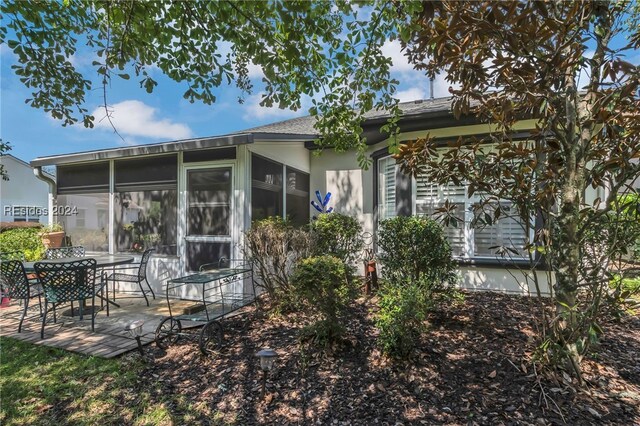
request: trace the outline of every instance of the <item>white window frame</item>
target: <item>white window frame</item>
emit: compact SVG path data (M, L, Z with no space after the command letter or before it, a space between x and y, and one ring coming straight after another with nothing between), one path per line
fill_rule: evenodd
M377 219L378 223L383 220L397 216L396 208L397 204L397 181L396 176L398 169L397 163L394 168L394 196L393 211L389 214L383 215L383 208L386 213L386 207L387 202L384 189L387 187L383 182L383 178L385 175L381 166L381 163L393 158L390 156L385 156L377 159L377 177L376 175L377 183Z

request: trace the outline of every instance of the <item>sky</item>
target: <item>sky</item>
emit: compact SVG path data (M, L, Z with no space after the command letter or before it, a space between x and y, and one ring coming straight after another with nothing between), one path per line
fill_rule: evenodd
M108 91L108 103L113 111L112 120L120 135L116 134L105 116L101 85L94 85L94 90L87 94L85 107L96 117L95 127L89 130L81 124L63 127L62 122L54 119L44 111L30 107L24 101L31 96L31 92L23 86L10 68L15 62L15 55L6 45L0 45L0 137L12 145L11 154L27 162L38 157L84 151L228 134L261 125L306 115L311 102L303 103L303 109L296 111L260 107L259 103L261 99L262 73L259 67L250 66L249 75L254 86L253 94L246 97L243 105L237 101L241 93L236 87L223 85L216 90L217 101L212 105L205 105L198 102L191 104L182 97L187 85L177 83L164 76L158 69L151 68L152 77L160 82L151 95L141 88L134 75L129 81L114 77ZM392 76L400 82L396 96L402 102L429 98L429 82L423 73L413 70L403 53L399 41L387 41L381 51L392 60ZM70 59L81 73L95 77L95 72L91 64L95 54L87 50ZM434 97L449 96L449 85L441 74L434 83ZM635 64L640 64L640 53L634 52L626 59ZM623 40L622 35L619 40L613 40L614 47ZM590 50L584 55L588 57L594 53ZM587 78L580 74L580 80Z
M164 77L157 69L154 78L160 83L152 94L147 94L133 77L128 81L114 77L108 92L108 103L113 109L113 121L121 137L116 134L105 117L101 87L88 94L86 107L96 118L95 127L89 130L81 124L63 127L62 122L54 119L42 110L32 108L24 102L32 92L23 86L10 68L15 61L13 53L5 44L0 49L0 138L12 144L11 154L28 162L38 157L67 153L168 141L196 137L222 135L307 114L305 109L294 111L260 107L262 73L258 67L250 67L250 76L254 85L253 94L246 97L243 104L238 103L239 90L232 86L222 86L217 89L217 101L212 105L197 103L192 104L181 97L187 87ZM393 60L392 76L400 81L397 95L402 102L429 98L429 80L411 67L403 55L398 41L385 43L382 51ZM91 52L83 56L75 56L72 60L81 71L91 71ZM434 86L434 97L448 96L448 84L439 77Z

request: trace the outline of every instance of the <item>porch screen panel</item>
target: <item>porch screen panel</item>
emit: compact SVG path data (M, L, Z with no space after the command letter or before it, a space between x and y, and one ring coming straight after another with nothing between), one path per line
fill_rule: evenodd
M176 155L162 155L114 161L115 172L114 215L115 228L114 233L116 249L119 252L141 251L148 248L154 248L158 254L177 255L177 224L178 220L177 207L177 175L178 171Z
M446 185L438 185L430 183L426 178L419 176L416 183L416 214L426 216L437 221L439 220L437 209L443 206L446 200L455 206L455 216L458 222L444 227L444 233L450 243L452 250L453 256L463 256L468 253L466 246L465 232L467 219L466 216L466 188L463 186L457 186L452 184Z
M217 168L202 170L189 170L188 175L188 203L187 236L231 236L231 220L232 172L231 168Z
M132 159L120 160L115 162L115 180L116 190L137 188L146 189L156 188L169 189L176 189L178 168L176 155L164 155L162 156L155 156L137 159Z
M287 179L286 184L286 214L293 225L301 226L309 223L310 212L309 205L309 189L310 183L309 174L287 167L286 172Z
M220 259L224 258L228 259L231 258L231 244L223 242L196 242L186 241L186 267L187 271L198 271L201 266L208 263L217 263Z
M256 155L252 153L251 162L252 185L251 196L252 220L260 220L269 217L283 215L283 165Z
M109 193L88 193L86 194L66 194L58 195L57 200L58 211L64 213L53 219L62 225L72 245L83 246L87 252L109 252Z
M109 162L97 162L78 165L57 166L56 171L57 194L80 194L109 192Z
M122 190L115 193L114 200L115 241L117 252L141 251L148 248L154 248L157 254L175 255L177 251L177 189L152 189L150 190Z
M396 160L390 157L379 159L378 164L378 216L379 220L382 220L397 216L396 215Z

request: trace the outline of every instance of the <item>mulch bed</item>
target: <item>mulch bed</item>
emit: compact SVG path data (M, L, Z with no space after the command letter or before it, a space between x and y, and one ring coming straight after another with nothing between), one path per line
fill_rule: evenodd
M596 353L585 362L585 377L589 384L580 390L565 378L558 382L535 371L530 360L534 345L533 317L538 302L530 298L486 292L467 294L462 304L434 315L430 329L414 358L407 362L391 361L382 355L376 345L377 330L374 324L375 299L361 299L356 304L348 328L347 343L341 347L326 351L299 342L298 335L306 320L305 316L267 317L255 310L224 321L227 347L215 356L201 356L196 343L185 339L165 351L153 346L148 351L156 360L148 365L144 376L161 384L162 392L181 394L204 415L192 424L358 424L365 425L430 424L581 424L640 424L640 320L636 315L605 324L606 335ZM265 399L259 399L261 373L255 353L265 347L275 348L280 355L269 377ZM178 414L186 407L172 406L171 411Z

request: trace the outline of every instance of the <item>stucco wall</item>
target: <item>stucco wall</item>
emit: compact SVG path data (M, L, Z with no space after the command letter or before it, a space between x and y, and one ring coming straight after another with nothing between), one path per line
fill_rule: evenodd
M311 174L310 187L313 198L314 191L318 190L323 194L331 192L332 196L329 206L333 206L336 212L356 217L363 226L365 231L373 232L373 214L374 210L373 201L373 169L363 170L359 167L354 153L337 153L326 149L320 156L315 155L311 156ZM312 214L318 213L312 209Z
M330 191L333 195L331 203L337 212L354 216L360 221L366 231L373 233L375 228L374 215L374 182L373 167L363 171L359 166L354 152L336 153L331 150L326 150L320 155L312 155L311 160L311 192L317 189L324 193ZM532 280L527 281L520 270L501 267L487 267L465 266L460 268L460 287L472 290L494 290L524 294L535 294L536 290ZM426 131L409 132L399 135L400 140L411 140L429 135L440 138L487 133L492 130L490 125L474 125L470 126L442 128ZM546 274L538 273L542 293L548 293L549 289ZM517 124L516 130L530 129L535 124L534 120L528 120ZM369 148L367 156L388 146L386 141ZM587 195L596 198L591 193Z
M248 150L262 156L284 164L289 165L301 171L309 173L311 169L310 164L310 151L305 148L303 142L290 142L286 141L270 142L261 142L257 142L246 146Z
M516 269L509 269L501 267L469 267L465 266L460 268L460 273L461 281L459 285L460 288L471 290L491 290L509 293L536 295L537 293L532 271L523 271ZM544 272L537 272L538 284L543 295L549 295L549 282L548 275Z
M48 209L48 185L35 176L31 167L17 160L10 155L0 156L0 162L5 168L9 177L9 181L0 180L0 198L1 202L0 217L0 221L14 221L13 214L5 215L5 206L36 206L44 209ZM40 223L47 223L47 216L39 216Z

